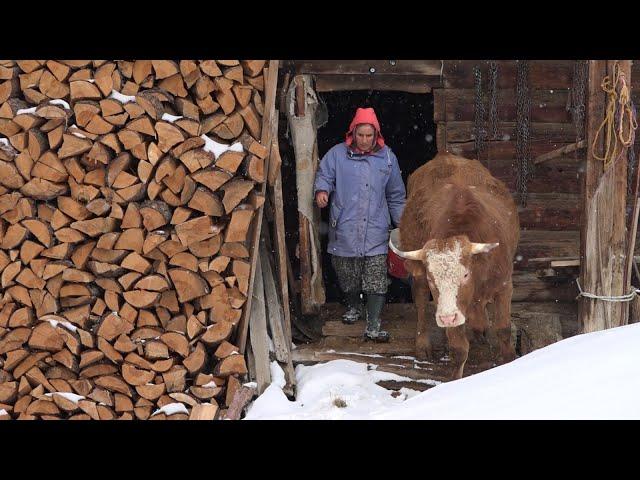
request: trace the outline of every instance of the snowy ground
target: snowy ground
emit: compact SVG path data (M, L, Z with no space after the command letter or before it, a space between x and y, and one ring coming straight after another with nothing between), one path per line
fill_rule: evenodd
M276 362L272 364L273 383L249 407L246 419L640 419L640 323L603 331L575 336L535 351L510 363L457 381L440 384L424 392L403 389L397 397L392 396L393 392L376 385L376 381L402 379L397 375L368 369L366 364L345 360L338 360L307 367L300 365L296 368L298 392L296 401L289 401L282 391L285 377Z

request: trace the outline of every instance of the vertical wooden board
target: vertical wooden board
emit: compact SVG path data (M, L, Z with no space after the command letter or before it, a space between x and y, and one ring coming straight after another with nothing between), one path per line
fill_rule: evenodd
M289 303L289 294L287 268L286 233L284 221L284 212L282 186L282 173L280 167L277 172L275 182L272 191L272 204L274 208L274 232L276 257L278 264L278 271L280 282L281 293L284 315L284 325L286 338L291 342L291 321ZM272 155L280 156L277 144L277 134L272 144Z
M266 247L264 240L262 240L260 246L260 260L263 280L266 311L272 338L274 345L276 359L281 362L286 362L289 357L289 346L285 338L283 326L283 314L277 292L274 276L269 257L269 253ZM262 234L266 234L266 229L264 229Z
M256 267L254 287L252 291L252 295L254 299L251 306L249 330L249 335L252 349L255 359L255 369L256 381L258 385L258 395L262 394L271 381L269 350L269 342L267 330L267 323L264 292L263 277L262 273L261 262L257 262Z

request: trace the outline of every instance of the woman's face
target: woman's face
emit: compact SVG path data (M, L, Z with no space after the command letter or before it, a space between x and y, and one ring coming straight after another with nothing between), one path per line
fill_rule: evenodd
M375 130L373 126L369 124L362 124L357 127L355 133L356 144L359 150L366 152L372 149L374 144L375 136Z

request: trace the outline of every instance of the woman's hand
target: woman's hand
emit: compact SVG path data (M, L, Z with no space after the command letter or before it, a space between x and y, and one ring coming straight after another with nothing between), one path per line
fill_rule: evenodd
M318 191L316 194L315 198L317 205L321 208L327 207L329 198L328 192L324 191Z

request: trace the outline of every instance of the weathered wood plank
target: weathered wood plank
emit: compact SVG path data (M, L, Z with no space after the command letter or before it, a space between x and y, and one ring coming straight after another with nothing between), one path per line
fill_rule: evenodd
M566 109L569 90L565 89L533 89L531 95L531 122L566 123L571 123L571 113ZM446 111L434 112L434 121L438 122L447 121L473 121L475 113L475 89L444 89L444 100L446 104ZM499 122L510 121L515 123L517 107L515 89L512 87L508 89L499 89L497 93L498 116Z
M575 142L575 138L576 134L574 125L569 123L554 123L532 122L530 131L532 143L538 140L543 140L549 142L564 142L568 143ZM446 123L447 133L447 149L451 150L451 144L457 142L469 142L473 140L473 129L474 123L471 121L450 121ZM498 130L499 139L508 140L515 140L516 132L515 130L516 122L500 122Z
M285 336L291 343L291 314L289 304L289 286L287 271L287 257L286 234L284 219L284 211L282 185L282 174L281 161L277 161L280 157L280 153L278 143L278 125L276 121L274 125L274 133L272 138L271 153L278 166L273 187L269 187L271 192L271 198L274 211L274 232L273 236L275 243L275 252L277 263L282 302L284 314L284 324Z
M536 270L540 265L530 263L530 259L541 258L577 258L579 254L579 242L580 236L579 231L554 231L522 230L514 264L514 269L519 270Z
M551 89L562 88L571 88L574 60L530 60L530 84L535 88L547 88ZM446 60L444 66L444 83L446 88L473 88L474 84L473 68L477 65L481 68L483 78L486 82L488 70L488 62L484 60ZM498 70L498 88L515 88L516 82L516 60L497 60Z
M564 193L529 193L527 197L527 204L525 208L518 204L518 211L521 228L526 229L549 230L579 230L580 194Z

